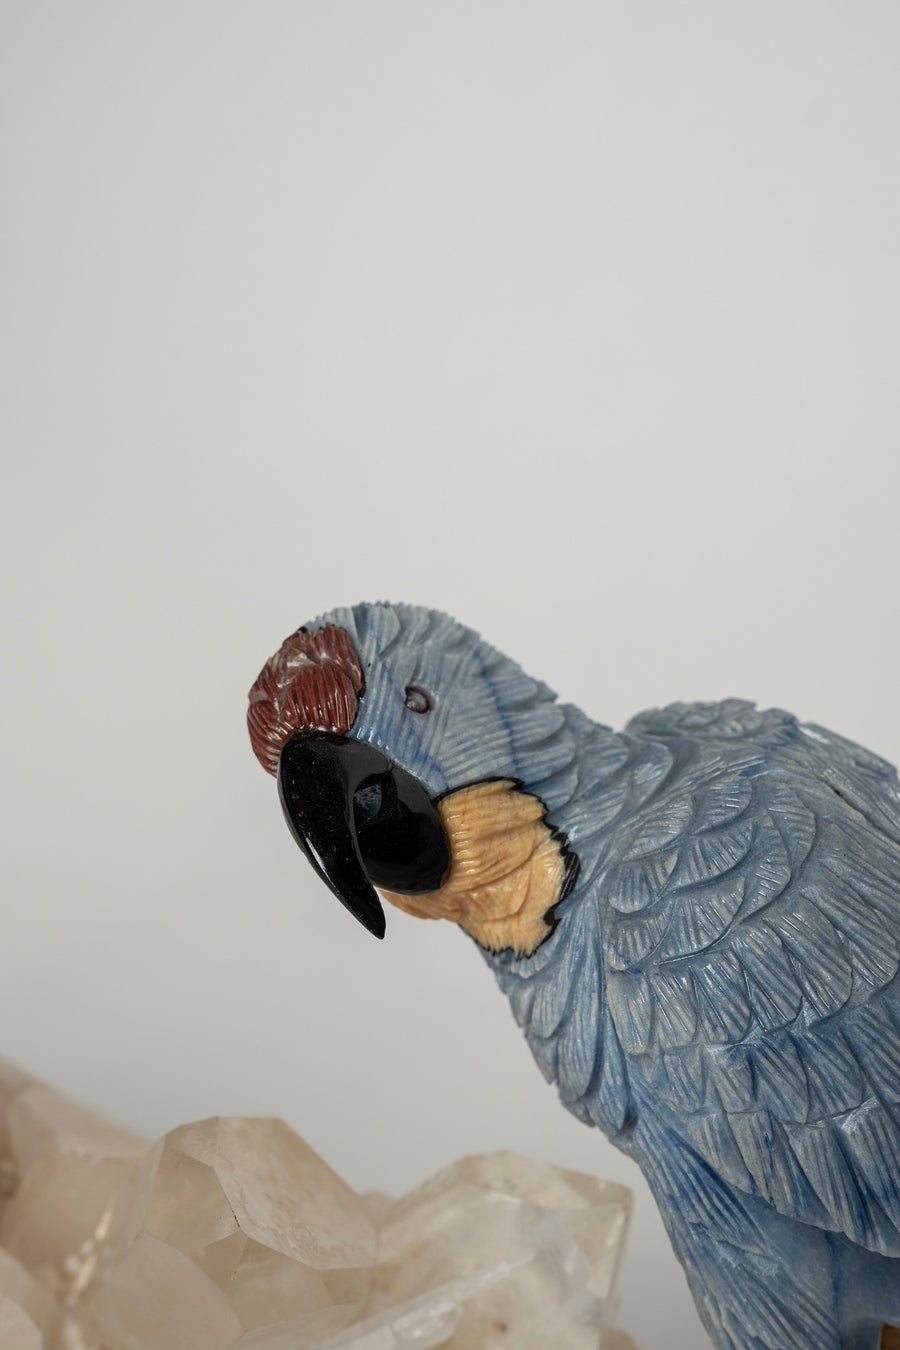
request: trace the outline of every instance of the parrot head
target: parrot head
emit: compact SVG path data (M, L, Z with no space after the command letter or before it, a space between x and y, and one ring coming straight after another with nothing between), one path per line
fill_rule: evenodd
M375 887L396 906L420 917L454 919L487 951L529 956L554 930L557 907L574 884L579 864L564 835L549 822L543 787L563 770L572 752L555 695L468 629L440 612L407 605L364 604L331 612L291 634L264 667L249 693L248 725L253 749L264 768L276 777L287 825L323 881L374 936L383 937L386 921Z

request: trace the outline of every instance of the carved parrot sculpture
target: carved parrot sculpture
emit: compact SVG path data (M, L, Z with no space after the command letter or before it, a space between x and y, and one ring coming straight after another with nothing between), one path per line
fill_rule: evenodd
M679 704L639 714L620 733L593 722L466 628L439 612L406 605L365 604L334 611L292 634L266 665L250 692L249 727L256 755L277 781L288 825L324 882L373 934L384 935L384 916L375 888L409 914L453 919L475 940L504 993L543 1073L570 1110L638 1161L651 1187L711 1338L723 1350L874 1350L884 1324L900 1324L900 792L895 769L859 746L780 710L759 711L748 701Z

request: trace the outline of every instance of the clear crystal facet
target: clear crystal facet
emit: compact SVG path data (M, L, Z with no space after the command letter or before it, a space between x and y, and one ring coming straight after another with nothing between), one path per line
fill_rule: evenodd
M442 1343L455 1350L476 1345L485 1349L515 1345L518 1350L540 1350L550 1343L571 1350L596 1350L603 1327L610 1323L614 1280L627 1224L630 1196L626 1188L507 1153L467 1157L443 1170L382 1214L380 1257L371 1307L390 1307L452 1277L465 1280L504 1261L513 1265L507 1276L468 1294L454 1332Z
M41 1331L20 1305L9 1297L0 1294L0 1345L5 1350L44 1350L45 1343Z
M0 1346L14 1350L430 1350L547 1350L636 1350L629 1338L611 1326L616 1276L627 1226L630 1196L623 1187L507 1153L464 1157L398 1201L379 1192L360 1197L282 1120L218 1117L179 1127L151 1145L0 1062L0 1179L10 1183L0 1190Z

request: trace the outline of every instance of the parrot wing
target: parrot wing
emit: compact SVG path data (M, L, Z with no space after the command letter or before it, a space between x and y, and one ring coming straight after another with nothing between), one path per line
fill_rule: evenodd
M634 719L625 733L666 746L672 764L653 794L618 833L620 845L598 875L607 1001L631 1079L667 1104L691 1144L719 1175L749 1195L762 1197L781 1214L839 1233L883 1255L900 1256L900 787L895 769L860 747L783 713L733 701L716 705L678 705Z

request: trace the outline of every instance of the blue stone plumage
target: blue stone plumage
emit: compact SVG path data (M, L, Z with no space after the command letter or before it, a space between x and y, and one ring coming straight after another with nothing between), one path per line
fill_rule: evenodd
M512 777L545 804L549 824L562 832L580 864L577 881L555 910L553 932L530 956L484 951L542 1072L574 1115L600 1129L642 1165L713 1342L724 1350L874 1350L883 1323L900 1323L900 792L895 769L863 748L780 710L761 711L741 700L671 706L638 715L620 733L592 722L467 629L441 614L409 606L362 605L323 616L351 633L367 682L350 736L371 742L437 795L486 779ZM405 709L403 690L414 681L434 693L434 711L419 717Z

